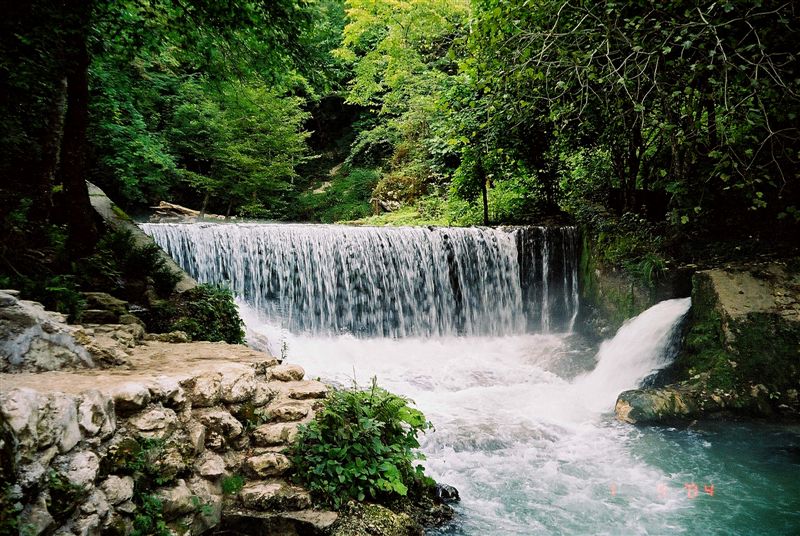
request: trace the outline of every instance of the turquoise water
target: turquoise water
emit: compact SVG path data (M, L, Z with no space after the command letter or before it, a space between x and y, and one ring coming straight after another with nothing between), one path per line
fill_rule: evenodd
M662 427L639 428L615 421L611 409L622 384L637 381L624 375L636 363L626 363L625 347L637 355L644 344L619 335L597 355L574 335L555 334L506 337L460 337L429 339L360 339L349 336L331 337L300 336L274 330L268 334L273 341L286 341L289 361L303 365L310 376L350 385L354 379L364 386L374 374L381 385L412 398L436 427L423 440L427 472L439 481L458 487L462 498L453 524L429 533L433 535L468 535L609 534L613 535L660 534L800 534L800 426L705 421L682 429ZM639 326L645 340L653 337L651 325Z

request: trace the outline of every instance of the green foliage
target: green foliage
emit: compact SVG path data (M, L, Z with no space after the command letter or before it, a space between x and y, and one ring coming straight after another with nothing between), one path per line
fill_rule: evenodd
M235 474L223 478L221 483L223 494L229 496L234 496L238 494L244 486L246 480L241 475Z
M366 390L353 389L332 391L313 422L300 427L298 438L292 448L292 459L296 470L294 478L326 502L338 508L351 499L362 501L368 497L375 500L407 495L409 489L424 477L422 466L413 463L424 457L416 450L419 446L418 435L431 427L421 412L409 406L409 400L379 388L373 378L372 387Z
M151 535L164 536L168 536L172 533L167 526L163 516L163 507L161 502L155 495L148 493L135 494L134 498L137 505L137 510L134 518L132 536L146 536Z
M371 169L354 168L343 172L331 178L329 183L325 184L319 189L323 191L314 191L304 194L300 199L303 213L312 214L322 222L329 223L340 221L354 220L368 216L373 212L370 203L373 190L378 180L378 172Z
M210 285L199 285L194 288L172 296L169 301L165 301L153 308L146 320L148 327L154 332L166 332L178 330L186 332L193 340L222 341L232 344L244 344L243 322L240 317L230 290Z
M19 513L11 497L11 482L5 482L0 487L0 536L15 536L21 533L18 527L19 523L18 517Z
M180 278L179 274L170 268L159 247L153 243L137 245L131 232L124 230L110 230L100 239L92 255L77 262L73 268L82 287L94 289L101 289L108 292L123 291L128 283L150 278L157 293L162 296L169 295Z
M49 493L49 499L47 503L47 509L56 521L61 522L65 520L74 512L77 507L89 494L89 490L81 487L70 482L64 477L51 469L48 475L47 485Z
M667 263L664 257L664 243L663 232L655 225L632 213L626 213L621 217L615 217L600 207L587 203L576 207L576 218L586 230L594 235L595 252L601 261L612 266L621 267L644 284L652 286L666 271Z

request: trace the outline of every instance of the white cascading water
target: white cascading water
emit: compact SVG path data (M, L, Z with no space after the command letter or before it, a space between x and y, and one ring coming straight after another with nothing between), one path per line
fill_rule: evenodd
M459 489L462 498L455 524L433 534L463 535L602 534L797 534L800 526L797 502L800 492L791 446L800 438L771 430L638 428L616 422L611 413L617 393L633 387L671 359L679 325L690 304L688 299L664 301L629 321L595 353L571 333L578 313L577 273L578 235L574 228L451 229L385 229L298 225L156 225L143 226L185 269L202 281L229 284L238 297L249 340L304 366L309 376L346 385L367 385L373 375L386 388L412 398L436 427L422 439L428 474ZM697 496L686 490L692 483L699 488ZM716 495L705 492L709 483Z
M606 410L614 404L618 394L627 389L638 386L647 376L669 364L672 356L670 351L675 335L675 325L689 310L691 302L689 298L662 301L624 324L613 338L602 343L597 354L597 365L591 372L576 379L575 383L584 398L596 409L600 411Z
M596 359L573 347L572 337L566 334L525 334L499 337L381 338L357 338L350 335L325 337L293 334L269 323L253 309L243 304L240 309L250 330L249 336L266 336L276 353L284 342L288 348L288 360L303 365L311 374L342 385L365 384L375 375L381 385L411 398L436 427L424 437L422 447L427 457L426 467L435 479L457 486L462 495L458 525L445 534L538 534L641 533L643 523L655 534L668 530L670 513L682 506L675 497L657 497L657 484L679 479L681 475L668 475L635 458L626 446L631 428L615 424L609 413L619 392L637 386L642 379L669 360L670 341L689 305L689 299L665 301L628 322L614 339L606 342ZM633 503L614 501L609 489L624 484L626 493L639 497ZM607 370L617 367L618 374L609 376Z
M234 293L271 320L295 332L401 337L418 336L522 334L531 325L542 325L543 331L564 330L571 324L578 311L576 228L521 227L504 229L474 228L385 228L287 224L142 224L142 228L184 268L199 281L228 285Z

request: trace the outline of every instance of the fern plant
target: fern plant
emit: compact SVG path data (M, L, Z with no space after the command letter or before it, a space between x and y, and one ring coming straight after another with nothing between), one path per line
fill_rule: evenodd
M409 406L410 400L381 389L374 378L370 388L362 391L355 386L351 389L332 391L324 407L308 425L301 425L297 439L291 450L295 469L294 481L304 485L322 501L338 508L351 498L363 502L367 497L379 501L396 496L406 496L412 486L430 481L425 476L422 466L413 462L425 458L418 450L418 435L432 426L421 412Z

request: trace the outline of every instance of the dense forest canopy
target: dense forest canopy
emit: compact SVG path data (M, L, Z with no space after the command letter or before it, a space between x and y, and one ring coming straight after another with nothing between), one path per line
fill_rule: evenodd
M665 241L759 234L795 236L800 215L800 75L797 46L800 15L796 3L759 0L685 2L525 0L240 0L214 1L152 0L64 1L35 0L8 5L0 26L0 153L4 271L15 270L8 259L16 237L25 236L27 245L48 244L63 228L70 232L69 254L76 258L90 251L96 236L84 180L99 184L126 209L135 211L164 200L226 215L283 220L337 221L364 218L379 223L492 224L576 220L629 238L607 244L611 261L626 258L658 264Z

